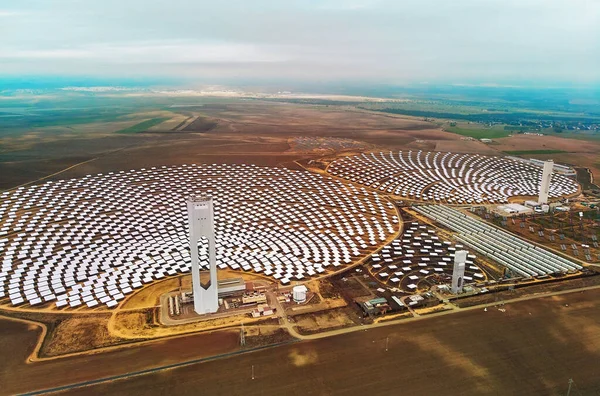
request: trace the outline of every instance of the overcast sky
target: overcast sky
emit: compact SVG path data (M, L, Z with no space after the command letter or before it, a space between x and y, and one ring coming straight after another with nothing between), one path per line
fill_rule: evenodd
M322 81L346 80L403 83L411 82L496 83L532 81L600 82L600 0L274 0L205 1L199 0L0 0L0 75L49 75L190 77L196 79L280 79Z

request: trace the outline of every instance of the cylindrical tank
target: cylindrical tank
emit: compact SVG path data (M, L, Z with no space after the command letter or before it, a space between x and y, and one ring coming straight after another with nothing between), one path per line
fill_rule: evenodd
M293 298L294 302L298 303L302 303L306 301L306 294L307 290L306 286L302 285L297 285L299 286L294 286L292 290Z

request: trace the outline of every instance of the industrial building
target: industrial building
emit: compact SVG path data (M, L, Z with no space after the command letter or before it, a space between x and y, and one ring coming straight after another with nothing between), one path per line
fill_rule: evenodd
M246 285L243 278L232 278L228 279L217 280L218 300L228 297L236 295L243 295L246 291ZM193 292L182 292L181 295L182 302L185 304L192 302L194 298L193 296Z
M523 205L515 203L511 203L509 204L501 205L495 208L497 213L503 216L510 216L522 214L529 214L533 212L533 208Z
M371 316L383 315L391 310L391 308L386 298L380 297L376 297L378 298L374 298L366 300L356 299L357 304L358 304L366 315Z
M256 309L254 309L251 313L251 317L255 318L263 316L272 316L275 312L272 308L265 304L259 304Z
M223 279L218 281L218 292L219 298L244 293L247 288L246 283L243 278L230 278L228 279Z
M255 292L247 292L249 293L244 293L241 298L242 298L242 303L245 304L262 304L267 303L267 298L265 293Z

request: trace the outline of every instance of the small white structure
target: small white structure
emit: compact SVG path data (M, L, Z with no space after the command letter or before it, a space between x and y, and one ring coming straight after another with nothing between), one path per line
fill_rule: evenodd
M543 171L541 180L540 185L540 189L538 201L541 204L548 204L548 199L550 188L551 179L554 166L554 162L551 160L547 160L549 161L544 162Z
M218 290L215 241L213 213L213 202L211 197L201 196L191 196L187 201L189 223L191 264L192 280L192 287L194 302L194 309L196 313L201 314L212 313L217 312L219 306L218 301ZM208 257L209 265L208 278L201 277L200 267L199 246L200 238L208 245Z
M511 203L509 204L497 206L497 212L503 215L506 216L531 213L532 209L529 207L515 203Z
M459 250L461 251L456 251L454 259L454 265L452 279L452 285L451 289L453 294L461 293L463 289L465 269L466 265L466 261L468 253L466 250Z
M308 290L306 286L304 285L298 285L293 287L292 291L293 297L294 302L299 303L304 303L306 300L306 294Z

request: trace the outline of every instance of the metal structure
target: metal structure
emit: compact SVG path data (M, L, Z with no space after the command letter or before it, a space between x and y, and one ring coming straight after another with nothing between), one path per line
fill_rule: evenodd
M245 336L245 332L243 323L241 324L240 335L240 346L244 346L246 345Z
M434 220L457 233L456 239L483 255L510 269L518 277L530 277L561 273L573 272L581 270L582 266L526 241L500 229L465 214L453 208L441 205L413 206L416 211Z
M552 160L549 160L544 162L543 170L540 184L540 188L538 202L541 204L548 204L548 199L550 192L550 188L554 163Z
M465 250L455 251L454 264L452 278L452 285L451 289L453 294L457 294L463 292L464 278L466 263L468 252Z
M194 309L198 314L215 313L218 309L218 290L216 256L213 211L213 202L211 197L203 196L190 196L187 201L189 224L190 245L192 280L192 286L194 302ZM207 274L201 274L200 261L199 244L200 240L207 244L209 269Z

